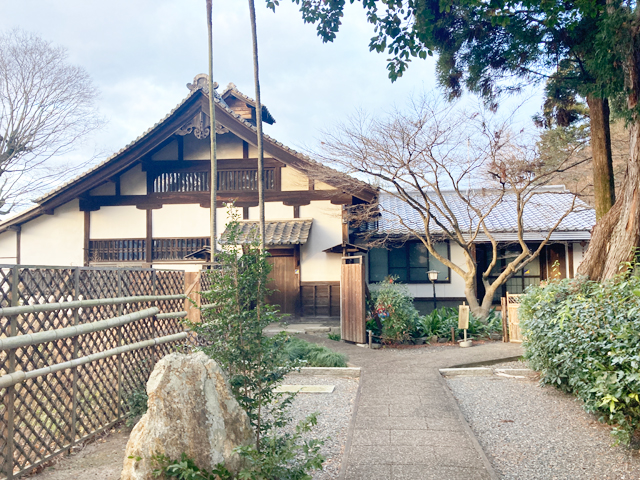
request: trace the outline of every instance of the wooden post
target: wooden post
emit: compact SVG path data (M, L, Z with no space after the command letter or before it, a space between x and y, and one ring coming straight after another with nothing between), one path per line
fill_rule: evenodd
M453 327L451 327L451 339L452 343L455 343L455 328Z
M200 322L200 311L198 308L200 305L200 296L199 291L201 290L200 285L200 278L201 272L185 272L185 302L184 307L187 314L187 319L194 324ZM196 307L192 304L191 300L195 301Z
M505 343L509 342L508 319L508 308L507 301L506 297L501 297L501 308L502 318L503 340Z

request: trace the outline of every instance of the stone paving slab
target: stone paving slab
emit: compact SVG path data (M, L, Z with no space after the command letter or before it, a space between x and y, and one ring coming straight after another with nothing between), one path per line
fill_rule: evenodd
M453 347L429 347L421 349L393 350L389 349L375 350L360 348L341 342L330 342L305 336L308 340L323 344L348 355L350 363L362 368L359 396L352 420L340 478L348 480L374 480L378 479L407 480L433 479L442 480L473 479L477 480L496 479L496 475L437 369L478 362L489 361L521 355L522 350L520 345L496 343L465 349Z

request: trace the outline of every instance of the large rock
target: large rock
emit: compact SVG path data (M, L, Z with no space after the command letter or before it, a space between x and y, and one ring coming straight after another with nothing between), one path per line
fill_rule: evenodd
M162 453L172 459L179 459L184 451L199 467L211 470L217 463L223 463L231 471L237 471L241 465L241 457L231 452L237 446L255 443L248 417L234 398L225 375L216 363L201 352L189 355L174 353L166 356L158 362L147 383L148 411L133 429L126 448L124 464L121 480L152 480L154 466L151 456Z

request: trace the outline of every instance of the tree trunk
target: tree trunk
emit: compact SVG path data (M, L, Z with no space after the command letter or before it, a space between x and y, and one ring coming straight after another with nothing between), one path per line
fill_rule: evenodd
M635 249L640 246L640 118L636 117L630 127L630 155L624 182L625 187L620 199L620 217L613 230L609 244L609 249L600 279L609 279L619 272L620 267L623 262L633 261Z
M590 278L594 280L605 280L611 278L619 272L622 264L634 260L634 253L640 245L640 116L635 112L629 129L630 141L630 152L623 184L624 188L613 209L600 221L603 225L596 228L584 262L586 267L580 268L578 272L590 273ZM636 110L640 93L640 48L634 35L633 47L628 59L626 67L627 74L626 83L628 91L627 106L632 112ZM598 263L602 264L601 273L597 275L599 269ZM615 218L616 210L620 211L616 222Z
M254 0L248 0L249 6L252 37L253 52L254 79L256 102L256 119L257 135L258 163L257 167L258 183L259 221L260 247L261 252L265 250L265 215L264 192L264 165L262 108L259 78L259 65L257 32L255 6Z
M590 114L591 145L593 162L593 176L596 214L596 219L599 220L609 211L615 202L615 189L613 169L611 147L609 112L608 100L599 98L590 95L587 98Z

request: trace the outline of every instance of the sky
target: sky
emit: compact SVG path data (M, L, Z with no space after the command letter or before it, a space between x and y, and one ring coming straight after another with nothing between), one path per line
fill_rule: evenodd
M129 143L163 117L188 94L186 86L196 74L208 72L205 0L112 0L99 2L94 0L0 0L0 30L20 28L68 49L70 62L86 69L100 92L98 107L107 122L102 129L88 137L73 155L79 159L91 158L97 152L96 161L100 161ZM347 6L340 33L333 43L323 44L312 25L304 24L296 6L288 0L282 0L275 14L267 9L263 0L256 0L262 99L276 120L275 125L265 125L265 132L288 146L300 150L312 150L319 141L322 129L329 128L359 110L375 113L405 104L410 97L433 91L435 87L435 59L415 60L403 77L393 84L388 78L386 67L388 55L370 52L367 46L374 29L366 21L360 4ZM214 79L223 88L231 81L245 94L254 98L251 40L247 1L239 0L214 0ZM509 99L508 103L517 104L527 98L521 118L530 118L542 104L536 89L518 98Z

